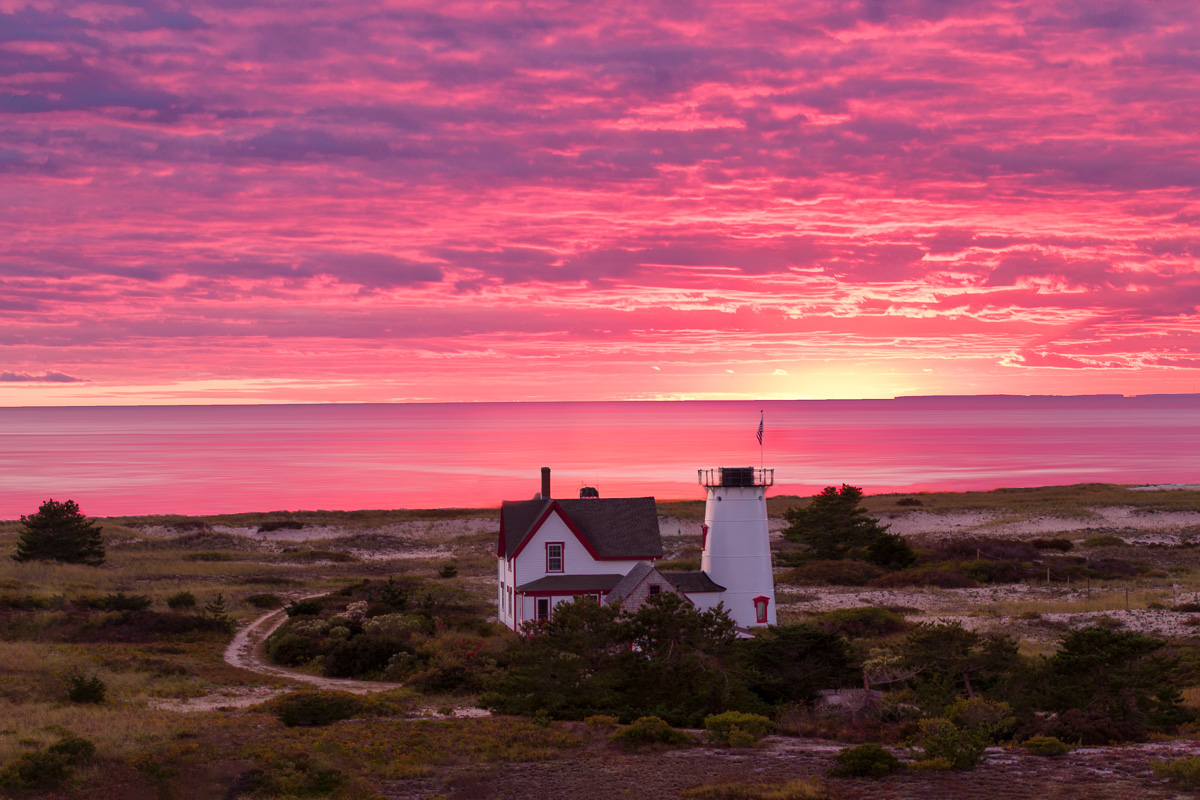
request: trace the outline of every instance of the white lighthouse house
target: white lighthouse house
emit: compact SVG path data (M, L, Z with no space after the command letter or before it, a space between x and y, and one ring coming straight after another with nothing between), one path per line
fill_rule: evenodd
M767 488L773 484L773 470L748 467L725 467L699 470L699 483L706 488L707 496L702 541L701 571L723 588L720 599L731 618L740 626L747 628L776 624L776 609L765 494Z

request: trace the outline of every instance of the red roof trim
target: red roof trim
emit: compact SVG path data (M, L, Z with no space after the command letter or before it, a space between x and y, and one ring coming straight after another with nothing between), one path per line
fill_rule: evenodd
M552 513L557 512L559 517L582 545L593 559L599 561L657 560L662 556L648 556L642 557L631 555L608 558L601 557L570 519L564 510L555 501L551 503L531 528L529 532L514 552L512 558L516 559Z

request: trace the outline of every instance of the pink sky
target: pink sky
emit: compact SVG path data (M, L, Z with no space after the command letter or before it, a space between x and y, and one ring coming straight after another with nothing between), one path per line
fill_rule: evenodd
M1200 26L1195 2L996 2L921 0L774 3L600 2L392 3L108 2L0 0L0 405L358 401L888 397L907 394L1200 392L1200 158Z

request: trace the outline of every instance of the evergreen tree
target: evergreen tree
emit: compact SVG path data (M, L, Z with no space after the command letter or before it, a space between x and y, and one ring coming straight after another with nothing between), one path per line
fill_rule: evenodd
M97 566L105 561L105 550L101 535L101 526L84 517L75 502L70 500L60 503L51 499L44 502L36 514L20 517L25 530L21 534L14 560L21 562L36 560L56 561Z
M787 509L784 514L790 525L783 533L786 538L808 546L813 556L818 559L840 559L846 557L852 549L862 549L862 557L867 558L867 549L886 533L887 526L882 526L860 506L862 492L860 488L843 484L841 488L831 486L814 496L808 507Z

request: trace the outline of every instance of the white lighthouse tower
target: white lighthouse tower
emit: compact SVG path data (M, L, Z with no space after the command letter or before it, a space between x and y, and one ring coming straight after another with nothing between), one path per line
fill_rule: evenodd
M700 484L706 488L707 495L703 536L701 569L716 583L726 588L720 597L731 618L740 626L748 628L776 624L776 608L765 496L766 489L773 484L773 470L748 467L724 467L698 471Z

